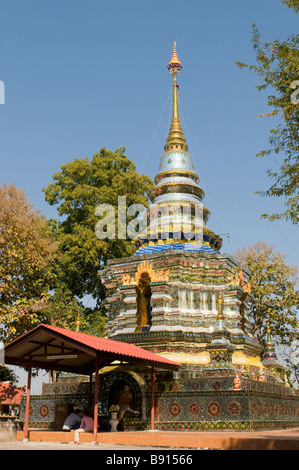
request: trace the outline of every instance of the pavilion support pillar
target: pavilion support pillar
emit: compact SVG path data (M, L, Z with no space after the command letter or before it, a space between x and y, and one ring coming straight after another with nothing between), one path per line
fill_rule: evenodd
M153 367L151 367L151 416L150 414L151 418L150 430L153 431L154 431L154 402L154 388L156 376L155 377L155 372Z
M99 382L99 360L98 355L97 355L95 363L95 378L94 399L94 423L93 438L93 442L92 440L93 445L97 445L98 444L97 440L98 422L98 402Z
M25 410L24 430L23 438L23 442L28 442L29 431L28 430L29 424L29 420L30 400L31 381L32 371L32 367L30 364L28 371L27 388L27 392Z
M90 413L92 409L92 388L93 372L90 372L89 385L88 402L88 409Z

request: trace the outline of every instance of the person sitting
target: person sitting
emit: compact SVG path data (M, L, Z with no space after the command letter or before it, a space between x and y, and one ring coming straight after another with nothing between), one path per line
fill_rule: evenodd
M81 422L79 429L76 429L75 432L74 441L76 444L80 442L79 438L79 434L82 432L92 432L94 427L94 420L85 412L83 412L82 415L83 416Z
M66 431L70 431L79 428L81 423L81 411L79 408L75 408L73 412L67 417L65 421L62 429Z

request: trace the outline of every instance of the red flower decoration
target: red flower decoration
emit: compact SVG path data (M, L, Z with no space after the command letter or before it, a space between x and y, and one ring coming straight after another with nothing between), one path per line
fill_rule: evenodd
M192 415L198 415L200 412L200 406L196 403L192 403L194 404L190 405L189 409L189 413Z
M171 415L174 416L178 416L181 412L181 406L177 403L172 403L170 406L169 410Z
M211 402L208 406L208 413L212 416L217 416L219 413L221 408L220 407L219 403L215 402Z
M239 403L237 402L232 402L228 405L228 409L229 413L233 416L235 416L239 415L240 411L241 411L241 407Z
M42 417L46 417L49 413L49 409L47 405L42 405L40 408L40 414Z

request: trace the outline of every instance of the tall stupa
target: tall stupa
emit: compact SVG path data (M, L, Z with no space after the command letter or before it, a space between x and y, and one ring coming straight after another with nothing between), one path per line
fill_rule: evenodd
M249 271L241 270L236 262L226 254L220 254L222 239L206 226L211 212L203 205L204 191L198 184L198 179L179 118L177 75L181 74L182 64L178 58L174 42L172 57L167 66L173 80L172 123L167 137L151 197L152 203L148 211L148 223L146 231L135 240L136 250L133 257L109 261L101 276L108 293L106 302L109 318L107 332L109 338L132 342L146 348L154 348L156 352L190 364L207 364L211 360L207 347L212 342L218 311L219 298L224 304L224 313L223 324L234 350L233 356L235 361L260 363L259 355L262 349L252 333L252 327L247 316L247 301L250 294Z
M163 154L160 160L159 171L155 178L155 186L151 193L152 204L149 211L149 223L146 233L135 242L143 246L135 253L139 255L165 250L184 250L212 252L214 250L218 251L222 245L222 239L206 227L211 212L203 206L204 191L198 184L199 178L194 169L193 159L188 152L188 146L181 125L179 117L177 76L181 73L182 65L177 56L176 43L174 44L172 57L167 66L169 72L173 78L173 96L172 123L166 141Z
M285 383L281 366L277 367L276 361L264 359L269 356L254 335L254 328L249 318L250 272L238 264L229 254L221 253L222 239L206 226L211 212L203 205L204 192L198 183L199 179L180 123L177 79L183 69L174 44L172 56L167 66L173 82L172 123L167 137L151 197L152 203L149 208L147 229L135 240L136 250L132 257L109 260L106 267L100 274L107 291L106 305L108 318L107 338L132 343L180 363L180 372L157 374L156 397L156 429L200 429L204 430L223 429L250 430L256 428L281 426L290 416L286 416L282 410L292 413L292 421L298 423L297 409L291 390ZM128 370L123 364L103 377L103 383L129 383L144 411L138 423L128 417L125 425L126 429L146 428L148 415L147 400L147 371Z
M100 370L99 398L100 430L109 430L104 424L109 422L111 406L118 403L123 390L130 388L130 407L139 414L128 411L118 426L118 430L150 429L154 398L155 430L198 430L203 431L268 429L299 426L299 407L298 394L287 384L283 368L278 362L269 330L265 350L254 335L252 324L249 317L250 273L229 255L220 252L222 241L207 225L210 213L203 205L204 192L198 184L198 179L180 122L177 89L177 78L183 68L174 45L172 57L167 66L173 80L173 115L152 194L152 200L144 230L135 241L136 249L133 256L117 259L111 259L99 274L106 289L106 304L108 320L106 334L109 339L135 344L181 364L179 372L155 370L156 382L153 396L151 385L152 369L145 366L114 363ZM74 404L88 402L89 379L85 377L61 377L57 383L44 384L43 396L30 401L33 408L30 425L36 427L56 427L59 409Z

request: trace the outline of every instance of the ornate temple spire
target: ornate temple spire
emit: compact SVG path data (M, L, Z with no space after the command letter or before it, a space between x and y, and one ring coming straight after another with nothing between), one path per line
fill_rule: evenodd
M171 127L163 150L167 151L173 149L178 149L183 150L187 152L188 148L182 129L180 122L179 116L178 103L178 87L176 77L178 75L181 73L182 65L177 56L176 49L176 42L174 42L173 51L172 57L167 66L169 73L173 75L173 114Z
M267 324L267 340L263 357L264 359L263 363L269 361L275 363L273 362L277 362L277 356L276 356L274 344L271 338L271 330L269 322Z
M217 315L213 333L213 339L208 349L212 349L216 347L227 348L231 354L232 348L227 329L225 324L224 313L224 308L223 306L224 302L223 297L221 292L219 292L217 301L218 307ZM231 356L229 361L231 363Z
M177 75L181 74L182 64L177 55L175 41L172 56L166 67L173 78L173 99L172 122L164 148L164 152L160 159L159 171L154 180L155 185L150 194L152 202L148 214L148 224L145 232L135 243L137 250L135 254L140 255L161 250L184 249L191 251L199 251L212 253L219 250L222 244L222 239L208 228L206 224L211 212L203 206L204 191L198 184L199 178L195 171L192 157L188 152L188 146L181 125L179 115Z
M178 58L176 50L176 41L174 41L173 52L172 57L167 66L167 67L171 74L172 72L172 70L176 69L179 74L182 68L182 64Z

